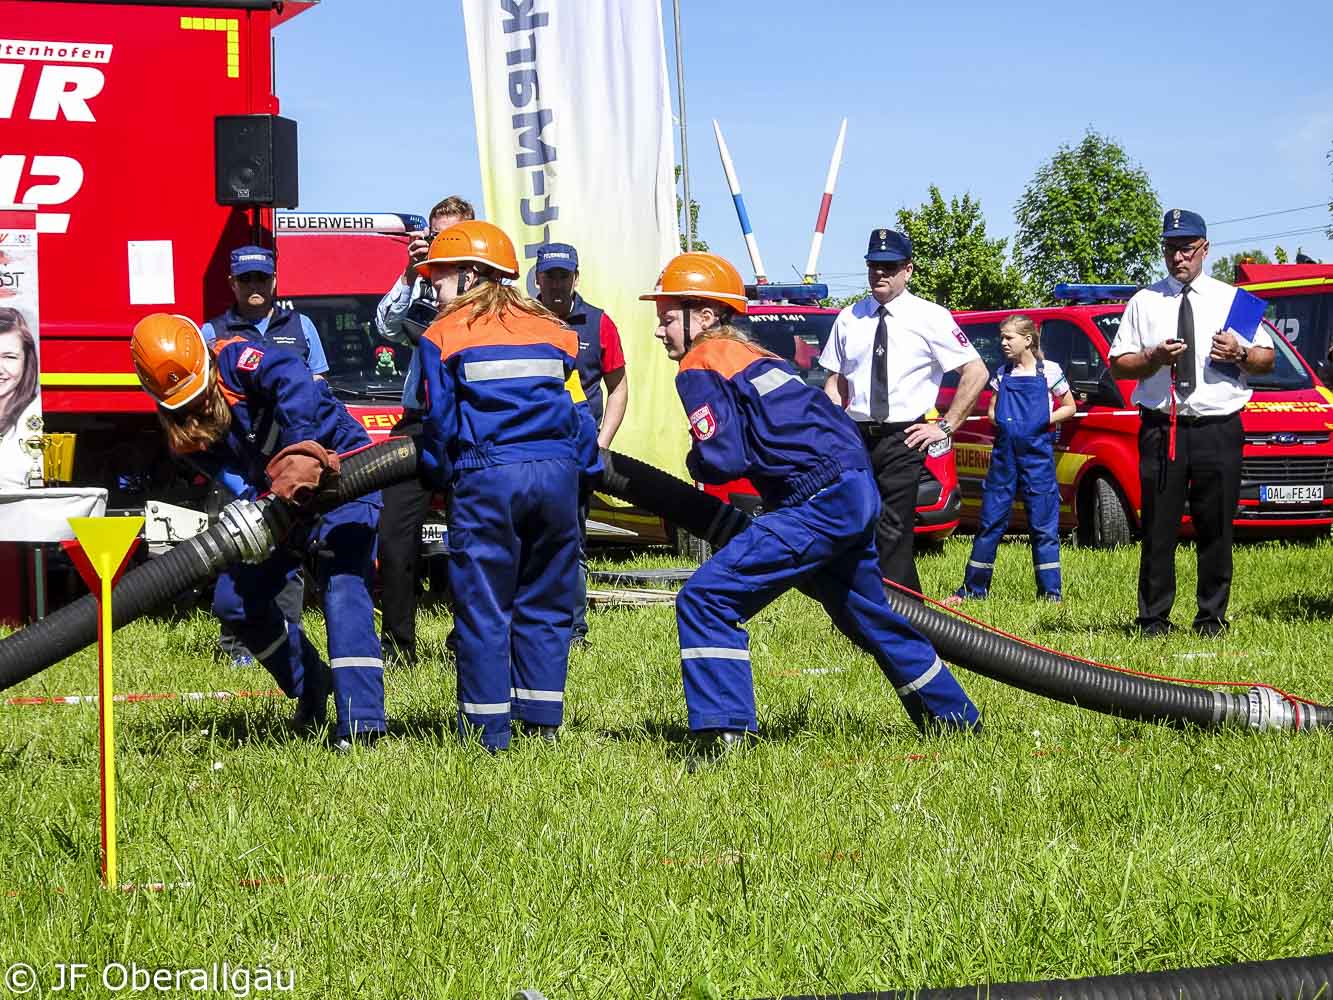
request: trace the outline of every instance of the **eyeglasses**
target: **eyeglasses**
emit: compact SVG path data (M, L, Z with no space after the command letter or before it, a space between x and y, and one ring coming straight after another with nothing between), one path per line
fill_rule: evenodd
M237 283L244 284L263 284L272 280L273 276L260 272L247 272L233 277Z
M910 264L910 261L904 260L897 261L871 261L866 263L870 272L877 272L892 276L900 272Z
M1190 244L1180 244L1162 243L1162 251L1165 257L1170 258L1180 256L1187 260L1191 258L1206 245L1206 239Z

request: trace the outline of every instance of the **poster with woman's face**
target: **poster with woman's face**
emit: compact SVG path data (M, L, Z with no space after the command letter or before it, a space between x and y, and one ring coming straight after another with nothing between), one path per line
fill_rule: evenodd
M37 236L32 213L0 211L0 489L22 489L42 485L41 441L43 432L39 378L37 255Z

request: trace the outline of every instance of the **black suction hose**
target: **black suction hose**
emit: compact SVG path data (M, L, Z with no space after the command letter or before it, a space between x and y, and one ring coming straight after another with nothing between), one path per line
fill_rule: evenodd
M930 640L943 658L982 675L1042 696L1088 709L1137 721L1216 728L1228 724L1300 730L1333 726L1333 707L1291 703L1269 688L1251 688L1247 694L1225 694L1201 688L1138 677L1085 664L1058 653L1035 648L979 628L890 590L887 595L891 605ZM602 490L651 511L720 548L743 529L750 519L744 512L646 463L619 454L605 453Z
M1333 983L1333 953L1315 956L1166 971L1073 979L924 990L783 996L782 1000L1126 1000L1313 1000L1329 998Z
M216 525L174 547L169 553L128 571L113 590L112 605L113 627L118 628L170 601L175 596L208 581L227 566L244 559L249 548L268 546L268 551L287 534L296 515L288 505L270 496L250 505L229 505ZM37 622L0 640L0 691L11 687L96 641L98 624L96 599L86 595ZM341 472L333 488L320 493L313 504L316 513L416 475L417 449L410 438L393 438L346 455L341 460Z

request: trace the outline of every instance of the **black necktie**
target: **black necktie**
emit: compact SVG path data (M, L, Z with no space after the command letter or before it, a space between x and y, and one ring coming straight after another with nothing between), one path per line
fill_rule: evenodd
M870 398L872 419L879 421L887 420L889 413L889 401L887 371L888 334L886 321L887 307L881 303L877 309L878 321L875 337L872 365L871 393Z
M1176 366L1176 383L1178 395L1183 399L1190 395L1195 386L1196 358L1194 320L1192 309L1188 296L1192 289L1189 284L1184 284L1181 293L1181 302L1178 316L1177 339L1185 343L1185 350L1179 357Z

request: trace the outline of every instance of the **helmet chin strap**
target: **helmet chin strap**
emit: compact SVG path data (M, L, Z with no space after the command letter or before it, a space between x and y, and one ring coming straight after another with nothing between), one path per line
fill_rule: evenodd
M687 354L690 349L692 344L691 323L691 309L687 303L683 301L682 307L683 340L684 350Z

